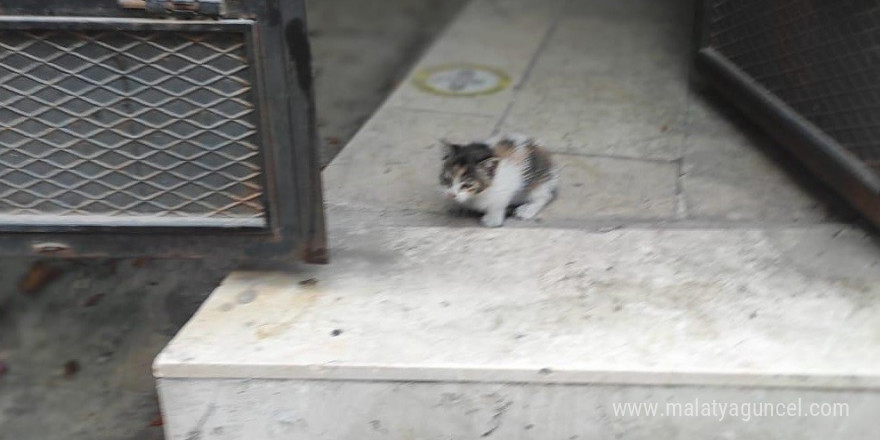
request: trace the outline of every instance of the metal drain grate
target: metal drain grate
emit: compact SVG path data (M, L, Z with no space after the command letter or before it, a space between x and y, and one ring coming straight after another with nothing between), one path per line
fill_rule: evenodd
M880 5L877 1L851 0L839 1L783 0L771 2L759 0L713 0L706 9L708 13L709 44L760 84L834 139L880 175L880 28Z
M244 35L232 32L41 31L0 30L0 224L263 227L267 225L257 123Z

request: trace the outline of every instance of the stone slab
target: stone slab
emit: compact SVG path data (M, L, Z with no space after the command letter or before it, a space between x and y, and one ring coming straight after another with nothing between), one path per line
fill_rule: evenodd
M158 386L163 402L171 402L178 410L164 418L169 440L296 439L321 440L432 440L494 438L513 440L578 440L601 439L642 440L742 439L789 440L867 439L876 437L876 414L880 406L880 393L849 393L840 391L695 387L655 387L612 385L552 385L496 383L456 383L217 379L161 379ZM624 411L627 405L640 407L641 414ZM694 413L715 403L715 410ZM645 414L653 407L655 416Z
M221 285L156 360L156 377L441 381L492 381L548 383L607 383L846 388L880 388L880 322L876 318L880 301L880 253L876 240L854 229L835 227L770 230L616 230L603 233L565 230L458 228L365 228L335 232L331 266L307 268L296 274L235 273Z

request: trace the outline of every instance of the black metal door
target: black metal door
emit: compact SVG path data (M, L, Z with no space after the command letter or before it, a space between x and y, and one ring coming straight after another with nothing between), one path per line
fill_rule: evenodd
M47 253L65 256L198 256L221 252L253 260L300 258L314 263L326 260L319 166L315 139L310 59L302 0L66 0L48 1L0 0L0 215L0 252L8 254Z
M880 225L880 0L776 0L701 0L698 24L701 32L697 61L698 71L769 132L876 224Z

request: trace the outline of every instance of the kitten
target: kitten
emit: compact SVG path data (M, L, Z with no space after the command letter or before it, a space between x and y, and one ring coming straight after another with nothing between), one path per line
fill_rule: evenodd
M550 154L534 139L520 134L493 137L484 143L454 144L443 141L447 148L440 179L446 197L469 209L484 213L481 223L489 227L498 227L503 224L508 207L516 205L515 216L521 219L532 219L552 200L556 192L558 180L558 170L551 161Z

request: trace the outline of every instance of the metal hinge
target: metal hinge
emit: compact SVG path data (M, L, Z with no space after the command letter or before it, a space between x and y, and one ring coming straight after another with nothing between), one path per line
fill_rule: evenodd
M219 18L225 14L225 4L224 0L117 0L118 5L122 8L129 9L141 9L152 15L170 15L184 17L205 16Z

